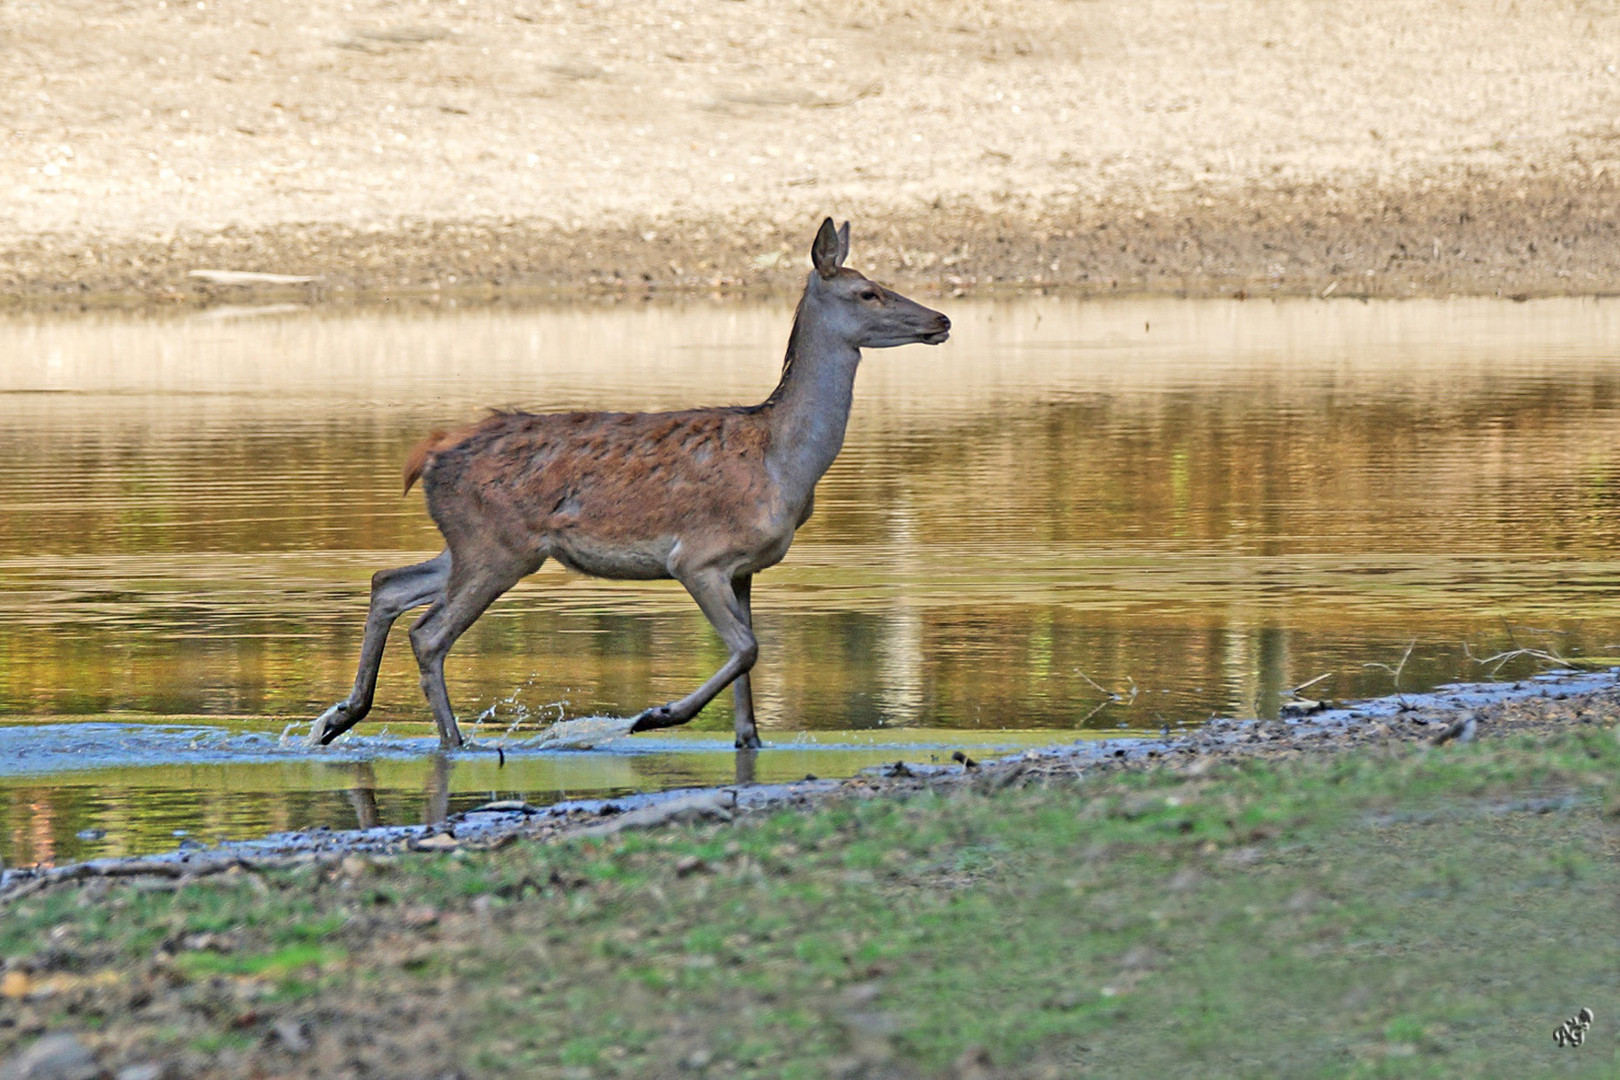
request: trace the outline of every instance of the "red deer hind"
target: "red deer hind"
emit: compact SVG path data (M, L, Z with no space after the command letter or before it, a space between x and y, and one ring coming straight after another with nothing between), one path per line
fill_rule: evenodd
M327 744L368 715L385 641L398 615L430 603L409 634L443 748L463 744L444 681L443 664L449 649L495 599L550 558L577 572L612 579L676 579L686 588L731 651L723 667L689 695L638 714L631 731L645 731L686 723L726 687L734 684L736 747L759 747L748 673L758 656L749 607L753 575L783 559L797 529L812 513L814 487L842 449L861 349L945 341L950 320L842 266L848 254L848 223L836 230L827 218L811 246L813 267L796 312L779 384L763 404L661 413L498 413L448 434L436 433L412 451L404 472L406 492L420 478L430 514L446 540L446 549L432 560L375 574L357 674L351 693L316 719L310 741Z

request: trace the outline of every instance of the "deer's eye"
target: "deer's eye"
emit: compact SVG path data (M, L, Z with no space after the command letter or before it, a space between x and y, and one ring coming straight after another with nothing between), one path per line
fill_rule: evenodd
M858 294L858 298L864 301L875 301L879 299L879 295L875 290L867 289L862 291Z

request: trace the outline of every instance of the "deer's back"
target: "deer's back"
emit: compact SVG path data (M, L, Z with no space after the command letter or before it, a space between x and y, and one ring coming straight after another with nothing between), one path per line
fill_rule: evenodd
M454 548L458 538L495 538L509 550L554 558L575 569L603 577L664 577L676 544L692 555L707 557L726 550L769 557L754 570L781 558L797 522L794 509L780 506L765 463L770 434L758 409L722 408L666 413L498 413L439 441L431 450L423 482L430 513Z

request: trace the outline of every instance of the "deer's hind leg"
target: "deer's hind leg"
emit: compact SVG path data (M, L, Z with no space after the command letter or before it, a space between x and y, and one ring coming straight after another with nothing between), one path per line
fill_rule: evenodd
M452 710L444 680L443 663L451 647L495 599L542 564L544 555L522 559L501 548L455 559L444 592L410 629L410 640L417 659L422 690L433 713L443 749L461 747L464 741Z
M431 560L399 568L381 571L373 576L370 603L355 682L348 697L330 707L314 722L309 739L311 745L325 745L364 719L372 707L379 667L391 626L403 612L430 602L443 593L450 575L451 555L447 549Z
M756 725L751 687L751 673L745 670L733 683L735 747L740 750L758 749L761 745ZM744 624L752 634L751 612L751 585L752 575L741 575L733 580L734 591L739 604Z

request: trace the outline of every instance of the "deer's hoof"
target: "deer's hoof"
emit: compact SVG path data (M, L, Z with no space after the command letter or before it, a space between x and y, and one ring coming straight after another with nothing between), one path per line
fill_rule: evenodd
M672 726L680 722L667 704L645 710L636 717L630 729L630 733L635 733Z
M314 721L308 739L308 745L313 746L326 745L339 734L351 725L345 724L350 708L348 701L342 701L331 706Z
M746 734L737 734L735 742L735 748L741 750L759 749L763 746L757 730Z

